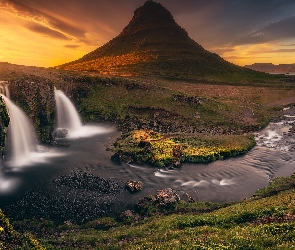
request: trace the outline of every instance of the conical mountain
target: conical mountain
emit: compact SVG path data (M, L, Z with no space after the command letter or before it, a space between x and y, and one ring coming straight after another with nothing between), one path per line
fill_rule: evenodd
M133 18L130 22L119 35L101 47L87 54L80 59L61 66L59 67L69 70L97 71L101 73L115 74L148 75L155 75L173 77L193 77L222 74L236 73L246 70L226 61L219 56L206 50L192 39L188 35L186 31L176 23L170 12L160 4L152 1L147 1L144 5L135 10Z

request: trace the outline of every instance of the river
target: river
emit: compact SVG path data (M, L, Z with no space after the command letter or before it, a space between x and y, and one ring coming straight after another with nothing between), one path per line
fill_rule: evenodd
M295 172L295 138L293 133L288 133L295 121L295 108L284 110L285 117L278 122L271 123L264 129L256 133L257 145L247 154L207 164L183 164L180 168L171 170L165 169L158 169L154 167L125 164L116 164L110 160L112 153L105 148L112 143L119 134L114 124L90 124L91 128L96 128L99 132L89 136L70 139L63 139L64 144L68 142L70 146L41 148L37 154L36 161L27 166L13 168L6 165L5 160L2 164L0 175L0 207L9 210L10 206L23 197L29 191L35 190L52 191L54 186L53 180L63 175L68 175L76 171L83 171L118 183L123 187L126 180L135 180L143 182L143 190L137 193L131 194L123 189L111 199L109 194L106 198L112 200L111 204L117 206L117 210L122 210L135 203L144 196L156 193L158 189L170 187L182 194L187 193L198 201L209 201L218 202L239 201L252 196L257 189L266 187L271 179L280 176L288 176ZM91 195L85 192L81 194L86 201ZM76 190L73 196L78 197L79 195ZM95 199L96 195L91 197Z

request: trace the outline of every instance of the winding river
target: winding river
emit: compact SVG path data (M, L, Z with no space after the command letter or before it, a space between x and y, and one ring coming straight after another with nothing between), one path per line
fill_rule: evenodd
M181 193L187 193L197 201L212 201L216 202L239 201L252 196L257 189L267 186L272 178L280 176L288 176L295 172L295 134L289 132L295 122L295 108L291 108L284 111L285 117L278 122L271 123L264 129L256 133L257 146L245 155L218 161L208 164L184 164L178 169L168 170L145 166L132 165L123 163L119 165L114 163L110 159L112 152L106 150L106 146L110 145L119 134L114 124L89 124L83 128L87 131L95 131L89 136L82 136L70 139L63 139L62 142L69 143L69 147L62 147L40 148L36 161L27 166L12 168L6 165L4 160L2 164L0 174L0 203L1 207L11 204L19 197L31 189L46 189L52 186L52 180L62 175L67 175L74 171L82 170L98 176L118 182L123 186L127 180L137 180L143 182L143 191L133 194L124 191L117 200L122 203L135 203L140 198L146 195L155 194L158 189L170 187Z

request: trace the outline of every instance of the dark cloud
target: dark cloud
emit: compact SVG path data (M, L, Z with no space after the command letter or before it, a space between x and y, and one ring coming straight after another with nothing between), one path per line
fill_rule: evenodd
M214 48L209 51L219 54L227 53L228 52L232 52L236 50L232 47L230 48Z
M178 24L188 31L189 35L197 42L206 48L232 46L236 45L261 43L295 37L293 29L294 25L295 1L291 0L190 0L177 1L164 0L156 0L171 12ZM101 0L65 0L0 0L14 7L20 14L28 16L37 21L46 19L51 29L60 31L61 33L72 36L85 43L92 44L106 42L119 34L132 18L135 9L144 4L145 0L111 0L107 1ZM87 40L86 34L91 34L94 38L90 41ZM97 37L103 38L98 42ZM103 44L96 44L99 46Z
M262 28L261 28L254 32L239 39L235 42L234 43L235 45L250 44L257 44L269 42L279 40L291 38L295 38L295 16L289 18L275 22L269 24Z
M271 23L275 23L281 20L285 20L293 16L295 12L295 1L291 0L245 0L203 1L196 0L194 3L190 2L185 7L190 10L186 13L182 14L180 10L172 9L175 14L175 19L179 18L182 23L182 25L188 32L192 38L205 47L214 47L228 45L234 45L238 41L241 43L242 38L249 36L249 35ZM281 29L272 29L273 37L281 38L279 37L286 38L286 34L282 34ZM284 22L278 25L285 25Z
M55 30L53 30L42 25L33 23L33 24L26 25L28 29L34 32L40 33L46 36L49 36L53 38L65 40L70 40L69 38L62 33L59 32Z
M82 46L78 45L65 45L64 47L72 49L76 49Z

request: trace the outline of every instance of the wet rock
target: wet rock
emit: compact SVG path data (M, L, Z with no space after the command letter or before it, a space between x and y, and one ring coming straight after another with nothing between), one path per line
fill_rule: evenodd
M135 211L140 214L143 215L152 215L158 213L168 213L175 210L176 203L177 204L180 200L180 198L176 191L170 188L165 188L167 189L162 189L158 190L156 195L147 196L139 200L139 202L135 204Z
M105 197L95 192L88 192L84 190L66 189L57 188L49 192L40 190L27 192L24 196L20 197L15 203L5 208L6 215L13 220L36 219L42 218L47 220L51 220L55 222L62 223L65 221L70 221L71 223L78 224L84 223L110 214L114 206L113 199L112 197Z
M162 189L157 191L157 193L155 197L155 202L157 203L161 206L166 206L171 204L172 203L178 202L180 199L179 194L178 196L177 192L170 188L165 188L167 189Z
M184 194L187 199L187 202L192 203L196 202L195 201L195 199L187 193Z
M62 142L54 140L55 141L52 141L51 145L57 147L69 147L70 145L70 144L66 142Z
M105 194L114 193L118 193L122 187L117 183L113 181L107 180L103 178L87 173L88 172L78 171L80 172L75 172L71 175L66 176L62 176L52 181L57 185L60 186L68 186L75 189L83 189Z
M140 181L127 181L125 184L126 189L130 192L133 193L133 192L137 192L142 190L142 182Z
M55 130L53 135L55 139L56 138L65 138L68 134L68 130L63 128L58 128L60 129Z
M31 219L33 218L38 219L42 218L51 220L60 223L66 221L77 224L84 223L89 221L96 220L101 217L109 216L116 213L117 207L114 205L123 189L119 184L113 181L105 179L83 171L77 171L72 174L59 177L55 179L47 185L45 191L40 187L36 190L32 190L17 199L13 204L6 207L5 211L10 218L17 220Z

